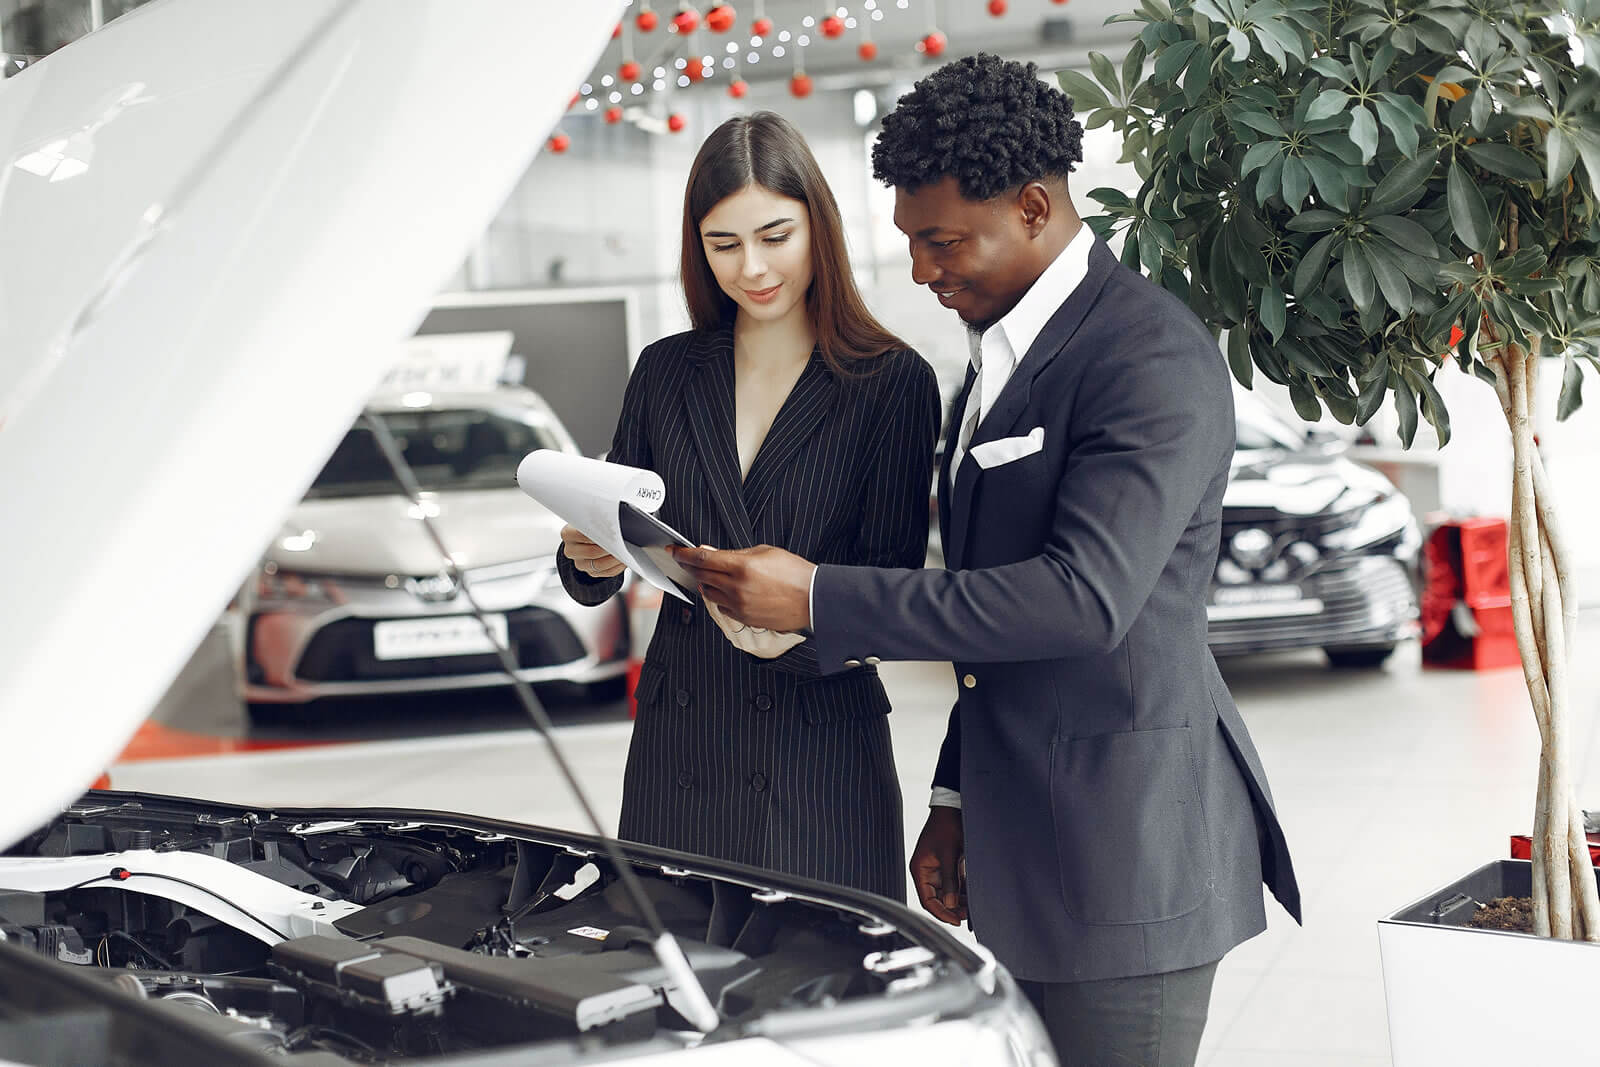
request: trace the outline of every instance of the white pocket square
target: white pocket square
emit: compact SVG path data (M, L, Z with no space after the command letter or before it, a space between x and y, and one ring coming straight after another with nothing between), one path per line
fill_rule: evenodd
M982 469L990 469L1017 461L1042 450L1044 442L1044 427L1035 427L1028 435L999 439L971 446L970 453Z

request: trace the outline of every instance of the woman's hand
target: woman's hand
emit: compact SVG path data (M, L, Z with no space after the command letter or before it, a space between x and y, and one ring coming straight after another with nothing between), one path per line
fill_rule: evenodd
M560 534L563 544L563 551L580 572L595 578L610 578L622 574L626 566L570 524L563 527Z

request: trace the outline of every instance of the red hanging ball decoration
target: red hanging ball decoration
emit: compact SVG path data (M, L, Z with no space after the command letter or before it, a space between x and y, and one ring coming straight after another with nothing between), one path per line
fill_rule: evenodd
M687 124L686 120L682 114L674 113L667 117L667 125L670 131L674 133L681 132Z
M860 58L864 61L872 61L878 56L878 47L876 43L872 41L862 41L858 47L857 51Z
M774 23L770 18L762 17L754 20L751 25L751 30L753 35L763 37L770 36L774 29Z
M700 57L690 57L684 73L691 81L697 83L708 77L707 69L703 64Z
M549 138L548 146L552 152L558 154L566 152L570 146L571 142L570 137L564 133L557 132Z
M707 11L706 18L706 25L713 33L722 33L732 28L736 20L736 14L732 6L727 4L718 4Z
M623 110L620 106L612 105L605 110L604 115L605 121L609 124L615 124L621 121L623 117Z
M636 82L641 75L642 69L639 63L635 61L630 60L622 63L619 67L619 75L621 79L627 82Z
M647 33L654 31L659 26L659 18L656 12L646 7L636 17L636 26L640 32Z
M673 25L678 33L687 35L695 30L699 26L700 16L694 8L685 5L672 20Z
M577 104L581 97L581 92L574 92L569 103L569 109Z
M947 39L943 33L936 30L924 36L917 44L917 50L929 56L938 56L944 52L948 44Z
M622 31L622 25L620 22L615 26L611 36L613 40L621 37Z
M749 88L749 84L742 79L736 79L729 84L728 91L729 95L734 98L743 98L747 95Z
M1065 5L1069 0L1052 0L1052 2L1058 5Z
M1001 17L1007 12L1007 0L989 0L987 7L990 14L995 17Z
M813 82L809 75L802 73L793 76L790 81L790 90L792 95L798 98L803 98L809 96L813 88Z
M844 20L835 15L831 15L821 20L820 29L823 36L835 40L844 34L846 27Z

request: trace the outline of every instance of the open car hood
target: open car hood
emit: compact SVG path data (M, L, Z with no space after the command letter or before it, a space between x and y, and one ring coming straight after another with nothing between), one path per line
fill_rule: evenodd
M405 0L305 0L292 4L169 0L148 4L0 84L0 475L5 494L0 553L10 569L0 627L0 728L8 753L0 779L0 847L8 846L55 814L111 761L152 708L345 430L442 284L512 188L603 48L623 6L621 0Z

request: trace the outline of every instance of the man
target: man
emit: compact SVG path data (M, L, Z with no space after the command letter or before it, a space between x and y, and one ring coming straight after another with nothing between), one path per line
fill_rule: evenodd
M968 325L973 365L952 416L939 507L948 571L820 567L770 547L736 552L682 550L708 598L745 623L782 630L813 629L823 670L857 669L887 659L954 661L960 692L933 780L934 800L910 866L924 908L947 923L965 920L1023 984L1066 1064L1193 1064L1218 962L1230 948L1265 929L1262 880L1298 920L1299 894L1260 760L1206 645L1206 596L1219 548L1221 505L1236 435L1230 386L1215 340L1182 303L1123 266L1077 217L1066 180L1082 149L1070 101L1027 66L984 55L954 62L923 79L886 118L873 154L875 176L896 188L895 224L909 237L913 276Z

